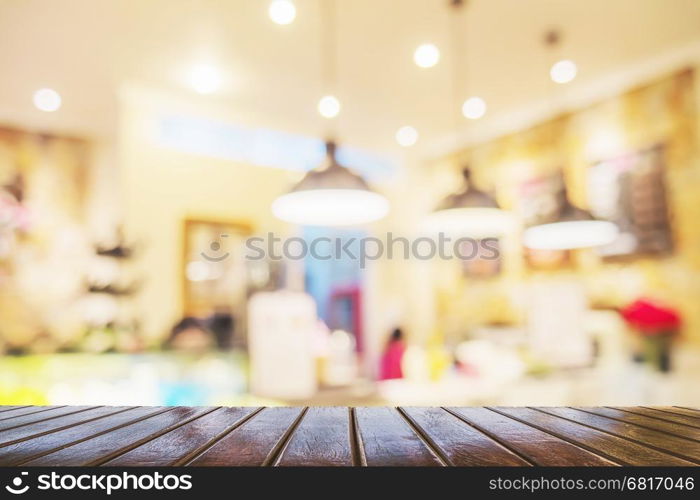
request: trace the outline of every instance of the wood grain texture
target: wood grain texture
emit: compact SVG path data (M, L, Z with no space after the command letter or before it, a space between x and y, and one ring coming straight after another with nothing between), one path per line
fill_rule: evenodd
M483 433L441 408L428 408L408 407L400 409L438 453L448 465L457 466L527 466L531 464Z
M14 428L58 417L64 415L78 413L94 407L86 406L64 406L60 407L51 407L40 410L36 412L26 412L19 416L9 417L7 419L0 421L0 431Z
M20 416L43 412L57 408L61 408L63 406L28 406L24 407L19 407L13 408L6 410L0 412L0 421L2 421Z
M178 465L200 451L210 443L218 439L224 434L230 431L252 414L256 412L259 408L219 408L153 439L105 463L108 466L163 466Z
M5 412L17 410L23 408L29 407L29 405L3 405L1 406L0 407L0 413L5 413ZM42 408L38 406L34 407L32 408Z
M536 408L540 411L568 419L580 424L584 425L649 446L697 463L700 463L700 443L669 435L658 431L648 429L624 422L570 408Z
M350 418L350 410L346 407L315 407L309 408L284 449L275 464L279 466L353 466L353 457Z
M305 408L289 407L281 408L266 408L238 427L223 437L187 464L195 466L251 466L270 465L284 446L295 426L303 416Z
M0 446L5 446L37 436L41 436L66 429L73 426L101 417L127 410L129 407L96 407L86 409L36 422L5 430L0 432Z
M485 408L471 407L449 408L448 409L481 431L488 434L536 465L545 466L612 466L616 463L548 433Z
M60 431L36 437L0 448L0 466L11 466L18 465L61 448L68 446L121 426L136 422L151 415L168 410L166 408L150 407L128 408L124 411L109 414L98 417L94 420L67 428Z
M700 422L700 413L695 410L672 406L657 406L652 409L670 413L676 415L681 415L693 418Z
M211 407L175 407L163 412L117 429L64 448L27 462L26 465L61 466L99 465L128 450L213 410Z
M655 408L641 407L612 407L612 408L628 412L642 415L678 424L680 424L700 429L700 421L694 418L662 411Z
M361 454L361 464L371 466L438 466L445 465L435 452L433 452L395 408L381 407L361 407L355 409L355 413Z
M77 466L81 465L142 466L192 465L201 466L442 466L520 466L531 465L564 466L635 465L653 466L700 465L700 412L690 408L669 407L497 408L395 408L383 407L361 408L334 407L290 408L146 407L42 407L18 406L0 408L0 466Z
M687 466L695 464L688 461L625 439L588 427L579 424L563 418L529 408L508 408L498 407L493 410L510 417L518 419L527 424L566 440L591 451L625 465L653 466L670 465Z
M597 415L599 415L634 424L646 428L663 432L687 439L696 441L700 441L700 429L638 414L604 407L576 407L576 409Z

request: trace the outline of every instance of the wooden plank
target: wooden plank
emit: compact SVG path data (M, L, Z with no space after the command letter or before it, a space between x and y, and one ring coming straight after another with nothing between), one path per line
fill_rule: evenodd
M99 465L124 452L213 410L213 407L175 407L150 417L140 419L135 423L125 426L53 452L30 461L24 465L37 466L70 466Z
M8 418L14 416L21 415L29 412L30 413L36 409L37 410L52 408L54 406L32 406L27 405L23 406L5 406L1 407L0 412L0 417L4 418Z
M700 429L687 426L634 413L603 407L576 407L576 409L630 423L651 429L664 432L691 440L700 441Z
M226 435L187 464L195 466L253 466L268 465L272 463L303 416L305 409L297 407L281 407L279 408L266 408Z
M0 446L5 446L34 437L62 430L87 421L100 417L127 410L127 407L95 407L71 413L9 429L0 432Z
M0 421L3 421L15 418L21 416L32 415L30 414L40 413L59 408L63 408L63 406L29 406L17 408L13 411L4 412L0 413Z
M632 413L634 413L674 423L688 426L698 428L700 429L700 423L696 419L677 414L673 414L655 409L642 407L611 407L611 408Z
M692 410L696 412L700 413L700 408L693 407L687 406L675 406L675 408L681 408L689 410Z
M697 420L700 425L700 413L696 411L691 409L687 409L673 406L655 406L653 407L645 407L657 410L670 413L676 415L676 414L685 416L693 418Z
M63 406L59 407L49 407L40 411L27 413L0 421L0 431L6 430L58 417L63 415L67 415L84 411L91 408L96 408L92 406Z
M416 433L396 409L387 407L357 407L355 413L362 465L375 466L440 466L445 464L432 449Z
M166 408L152 407L133 407L120 412L98 417L96 419L61 430L33 438L0 448L0 466L16 466L54 451L90 438L118 427L132 423L154 414L168 410Z
M481 431L489 435L537 465L542 466L612 466L616 463L593 453L562 439L486 408L470 407L448 409Z
M447 464L455 466L528 466L532 464L515 454L490 437L479 431L454 415L441 408L413 407L407 407L399 409L413 424Z
M493 410L510 417L515 418L525 423L608 458L625 465L664 466L670 466L674 465L683 466L693 465L691 462L625 439L555 416L529 408L499 407Z
M315 407L309 409L294 432L275 465L284 466L353 466L353 455L351 437L350 410L346 407Z
M18 409L30 407L30 405L0 405L0 413L4 413L4 412L16 410Z
M601 416L595 415L571 408L553 408L536 408L540 411L571 420L584 425L618 436L629 439L644 445L653 447L700 464L700 443L657 431L640 427L635 425Z
M109 466L164 466L177 465L185 461L191 456L195 455L209 443L218 439L229 432L257 410L258 408L227 408L218 408L212 412L202 416L120 455L103 464Z

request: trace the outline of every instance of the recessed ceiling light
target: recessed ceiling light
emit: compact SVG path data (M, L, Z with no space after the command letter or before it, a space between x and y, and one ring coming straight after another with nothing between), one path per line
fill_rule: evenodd
M434 44L422 44L414 51L414 61L419 67L428 68L435 66L439 62L440 56L440 51Z
M550 77L554 82L562 84L572 81L577 76L577 66L572 60L562 60L555 63L550 70Z
M338 115L340 111L341 107L340 101L336 97L331 95L328 95L321 98L318 104L318 110L321 115L326 118L332 118Z
M189 78L189 82L192 88L197 92L201 94L210 94L216 91L221 87L222 81L221 75L218 69L212 66L204 64L200 64L193 67L190 72Z
M418 133L416 129L410 126L402 126L396 133L396 140L398 144L404 147L408 147L413 146L417 142L418 138Z
M36 91L33 96L33 103L38 109L47 112L53 112L59 109L62 103L62 99L59 93L52 89L48 88L43 88Z
M287 25L292 23L296 16L296 8L294 4L291 0L274 0L270 5L268 11L271 20L277 24L282 25Z
M479 119L485 114L486 110L486 103L482 98L474 96L467 99L464 103L462 107L462 111L464 116L469 119Z

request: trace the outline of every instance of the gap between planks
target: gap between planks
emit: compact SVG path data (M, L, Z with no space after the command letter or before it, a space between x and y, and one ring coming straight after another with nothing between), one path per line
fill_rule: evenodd
M18 466L49 454L69 447L114 431L129 425L133 425L141 420L136 420L134 421L128 421L105 430L75 440L69 443L64 444L26 458L17 464ZM106 415L90 420L81 422L75 425L76 426L102 419L107 419L120 414L139 408L138 406L133 406L121 411ZM170 407L166 407L159 411L147 416L143 420L165 413L173 409ZM61 432L69 427L66 427L54 432ZM33 439L34 437L28 438Z
M673 417L685 417L682 415L665 412L660 412L656 413L653 411L659 409L652 407L625 407L605 406L608 408L632 414L640 415L659 420L689 427L697 429L700 429L700 422L696 425L688 423L683 420L673 419Z
M577 442L569 439L564 435L552 432L544 428L517 417L499 411L497 407L484 407L503 416L517 421L539 430L567 442L572 445L583 449L620 465L631 465L622 461L618 458L610 455L601 450L593 448L583 443Z
M48 430L35 434L4 443L3 447L8 446L28 440L45 436L54 433L63 431L70 428L74 427L103 418L130 410L130 408L125 408L110 414L95 417L62 426L55 429ZM7 428L2 430L2 432L45 422L63 417L69 416L104 407L102 405L87 408L74 412L59 415L52 417Z
M641 408L658 411L670 414L672 416L688 417L694 419L700 419L700 414L694 415L688 413L689 410L691 413L697 410L687 409L688 411L683 411L683 408L676 407L661 407L639 406ZM674 408L678 408L678 411L674 411ZM700 420L698 423L700 424Z
M630 437L615 433L608 430L597 427L574 420L560 415L547 412L537 407L526 407L539 412L543 414L559 418L578 425L628 441L675 457L695 464L700 465L700 461L696 459L683 455L677 453L671 450L659 447L646 442L637 440Z
M65 405L58 406L34 407L29 406L25 407L14 408L9 410L3 410L0 414L0 421L4 421L19 417L23 417L40 413L56 409L65 408ZM29 410L25 412L20 412L19 414L6 416L4 415L4 411L13 411L16 410ZM36 411L30 411L35 408L37 408Z
M396 407L395 409L406 422L412 430L423 443L439 460L442 466L451 466L453 465L444 452L421 428L401 407Z
M349 407L349 436L353 466L367 466L367 461L364 448L364 445L359 434L359 427L357 421L356 411L355 407Z
M182 457L172 464L174 466L183 466L189 464L203 454L228 435L265 409L265 407L259 407L236 422L209 441L197 449Z
M269 453L267 458L263 461L262 466L277 466L281 458L289 444L294 433L300 424L310 407L304 407L295 420L285 432Z
M162 429L156 433L145 438L140 439L115 453L109 454L94 461L87 465L94 466L99 466L124 454L148 442L172 431L197 419L219 409L220 405L210 410L186 419L178 424ZM147 417L136 422L132 422L131 425L144 421L156 416L161 415L170 411L178 407L171 407L164 411Z
M442 407L442 409L453 415L461 421L477 430L491 439L501 446L522 459L531 466L536 466L537 464L531 459L520 452L507 442L502 440L492 433L484 429L478 425L466 420L462 416L446 407ZM494 411L490 408L485 408L490 411ZM547 433L558 439L557 436Z
M585 407L565 407L567 408L580 411L598 417L602 417L645 429L654 431L666 434L670 436L677 437L696 442L700 442L700 440L698 439L678 434L652 426L653 422L647 425L637 422L630 421L625 419L608 415L585 409ZM653 419L655 418L645 415L628 412L623 412L633 416L646 417ZM660 424L669 423L673 423L679 425L683 425L677 423L659 419L654 419L659 421Z

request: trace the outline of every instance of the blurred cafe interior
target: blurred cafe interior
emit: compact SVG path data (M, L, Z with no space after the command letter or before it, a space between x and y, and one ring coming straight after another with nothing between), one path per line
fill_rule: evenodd
M689 0L0 0L0 404L216 405L568 405L699 404L700 391L700 1ZM446 237L478 249L466 258L447 258L433 250Z

